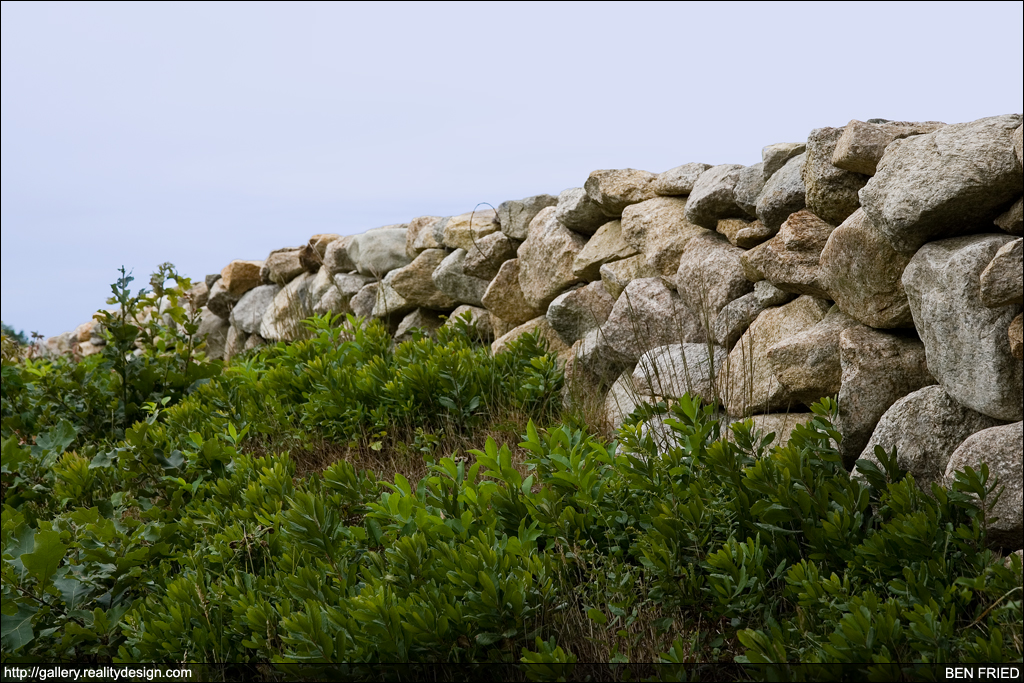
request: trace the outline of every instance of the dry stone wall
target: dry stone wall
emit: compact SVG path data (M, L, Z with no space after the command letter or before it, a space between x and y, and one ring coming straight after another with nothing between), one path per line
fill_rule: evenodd
M1020 548L1024 365L1022 361L1022 115L1011 114L965 123L862 121L811 131L806 141L766 145L755 165L686 163L660 174L631 169L596 170L577 187L449 217L425 216L351 236L313 235L305 246L276 250L262 261L236 260L196 287L210 354L228 357L267 342L295 339L303 333L302 318L327 312L381 318L401 340L413 326L433 331L455 313L469 315L498 351L524 332L539 331L567 368L565 401L602 399L607 429L614 429L639 400L675 399L688 390L718 404L731 420L753 415L759 425L789 429L816 399L838 395L843 459L850 468L859 457L873 458L873 446L899 447L901 464L922 481L947 481L955 464L985 461L1013 491L999 531ZM103 340L89 324L46 343L57 352L77 344L80 354L97 352Z

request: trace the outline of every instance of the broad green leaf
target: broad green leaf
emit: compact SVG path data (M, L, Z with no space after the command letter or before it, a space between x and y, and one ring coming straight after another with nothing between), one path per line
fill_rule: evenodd
M59 541L60 532L52 531L38 531L35 536L35 550L30 553L21 554L20 558L29 574L36 578L42 584L50 578L57 569L67 550L68 546Z
M38 608L17 602L18 610L14 615L0 614L0 642L5 652L16 652L34 639L34 634L31 621Z
M42 452L49 452L46 460L51 462L64 452L69 445L74 441L77 435L77 430L71 423L65 420L61 420L57 425L46 432L38 436L36 444Z
M87 584L76 578L63 578L56 579L53 583L61 593L63 599L69 610L75 609L84 602L86 597L90 594L92 590Z
M7 472L16 472L19 464L29 458L30 454L30 449L21 447L18 443L17 437L13 436L3 441L2 450L2 454L0 454L0 470Z

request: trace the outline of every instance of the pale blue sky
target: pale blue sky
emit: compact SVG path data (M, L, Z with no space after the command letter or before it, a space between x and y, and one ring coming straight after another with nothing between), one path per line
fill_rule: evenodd
M164 260L197 280L235 258L263 258L273 248L300 244L316 232L353 233L426 214L449 215L509 199L581 186L592 169L633 167L658 172L689 161L755 164L765 144L804 140L811 129L875 117L956 122L1024 110L1024 3L626 3L60 4L4 2L2 6L2 289L2 318L16 328L54 335L88 319L105 301L120 264L134 271L140 283Z

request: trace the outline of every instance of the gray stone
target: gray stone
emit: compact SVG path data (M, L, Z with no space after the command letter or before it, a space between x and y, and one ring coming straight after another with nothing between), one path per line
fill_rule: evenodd
M658 196L653 187L656 176L650 172L633 169L622 169L618 170L600 170L592 172L585 183L584 188L589 198L610 218L619 218L626 207Z
M615 301L607 292L601 282L594 282L585 286L565 292L554 299L548 307L546 315L551 326L566 345L570 346L592 329L597 329L608 319Z
M490 283L486 280L465 274L463 265L467 255L466 251L461 248L446 256L433 272L432 281L438 290L449 297L453 301L448 307L454 307L457 303L461 303L479 306Z
M680 257L687 244L695 236L709 231L691 222L685 217L690 200L676 197L659 197L627 207L624 211L622 219L622 236L625 242L644 255L649 265L658 273L667 277L673 277L678 269Z
M542 315L517 327L498 338L491 344L492 354L497 355L505 351L511 342L526 334L536 332L541 340L547 345L549 353L558 355L568 351L568 347L562 342L558 335L550 325L546 317Z
M243 351L249 335L233 325L229 327L226 337L224 349L224 360L230 360Z
M859 191L869 181L869 176L835 167L831 161L837 144L843 132L843 128L820 128L812 131L808 137L805 163L802 170L802 175L805 191L806 207L825 221L834 225L840 224L860 206Z
M663 172L657 176L653 184L654 191L661 196L684 196L690 194L700 175L712 166L708 164L700 163L688 163Z
M600 268L601 280L606 290L614 299L618 299L628 284L634 279L655 277L659 274L648 263L645 256L639 255L604 264Z
M726 237L731 244L745 249L749 249L762 243L774 236L779 230L767 228L760 220L751 221L738 218L720 219L715 230Z
M306 245L301 248L299 254L300 264L305 268L306 272L317 273L326 262L326 252L330 244L340 239L342 236L335 234L316 234L309 238Z
M240 299L240 295L234 295L225 286L221 279L218 279L210 290L206 306L213 313L223 318L227 319L230 315L233 308Z
M564 226L556 216L557 210L550 207L540 211L531 224L527 239L521 246L518 253L519 269L519 284L525 300L532 308L544 310L555 297L571 285L581 281L573 272L573 263L585 244L585 239Z
M741 259L745 251L732 245L723 237L717 233L706 231L690 240L682 254L675 278L676 288L683 302L700 317L709 330L712 326L719 313L726 305L744 295L753 291L753 284L745 277Z
M1012 149L1012 134L1021 122L1020 114L986 118L970 123L949 125L932 133L897 140L887 147L875 174L859 194L865 211L875 225L899 251L911 254L926 242L984 230L1021 192L1024 173Z
M846 170L873 176L887 146L897 139L933 132L946 124L939 122L899 122L889 121L882 123L867 123L852 119L844 129L836 145L831 161L834 166Z
M389 273L386 279L397 294L413 306L441 310L453 309L457 304L454 299L440 290L433 279L435 273L449 255L444 249L427 249L420 252L410 264Z
M605 429L606 434L612 434L621 427L623 422L636 408L640 402L635 387L631 371L627 370L621 374L609 390L606 396L604 405Z
M505 261L516 257L518 244L501 232L495 232L476 241L472 248L468 250L466 259L463 264L463 269L466 275L483 279L489 281L495 277Z
M762 304L754 292L750 292L732 301L721 310L714 321L713 337L716 344L730 351L749 326L767 306Z
M239 300L230 313L230 321L231 325L247 335L259 332L264 314L280 291L282 286L276 285L261 285L249 291Z
M806 154L799 154L792 158L766 182L762 191L756 200L754 212L765 227L775 232L790 215L806 207L806 191L803 178L803 169L806 162Z
M463 321L470 325L475 334L475 338L480 341L489 343L495 338L491 314L487 309L463 304L452 311L447 320L441 327L453 327L458 321Z
M314 303L311 292L315 276L309 273L303 272L278 291L270 305L264 312L259 331L260 336L269 341L292 341L304 338L309 335L301 322L311 316Z
M765 146L762 150L763 173L766 181L782 168L794 157L803 154L806 150L806 143L781 143Z
M406 231L405 227L395 228L387 227L375 229L353 237L348 247L348 254L359 273L380 278L391 271L408 265L411 261L406 252Z
M316 297L313 312L316 316L328 313L345 315L353 312L350 301L355 295L374 280L371 276L360 275L356 273L340 273L334 275L330 284Z
M365 286L356 293L349 302L349 306L355 316L366 319L369 319L372 315L376 299L376 295L379 285L376 281Z
M834 305L822 320L809 329L786 338L767 349L766 356L775 376L788 392L791 399L809 405L823 397L835 397L840 391L842 374L840 358L840 337L843 332L861 324Z
M814 418L814 413L774 413L768 414L753 415L745 420L735 420L730 422L730 426L748 420L752 422L751 433L758 441L772 433L776 435L770 445L770 449L784 447L788 444L793 432L798 426L806 424ZM729 440L733 440L733 432L729 429L726 436Z
M555 211L555 216L560 223L570 230L586 235L591 235L609 219L598 205L587 194L584 188L570 188L560 193Z
M1024 198L1018 198L1016 202L1008 209L993 221L999 228L1012 235L1019 236L1024 235Z
M348 253L348 248L354 236L349 235L340 237L340 238L329 243L326 248L323 261L330 274L348 273L356 270L356 267Z
M896 401L882 416L859 458L881 466L874 452L875 446L880 446L888 453L896 449L898 466L911 474L922 489L928 491L932 483L941 484L952 454L972 434L999 425L999 421L966 408L951 397L939 386L932 385L918 390ZM860 477L859 469L855 468L852 476Z
M276 249L270 253L261 268L261 280L263 284L275 284L283 286L305 271L305 269L300 260L301 247Z
M1020 163L1024 163L1022 160L1022 145L1024 145L1022 141L1022 126L1018 126L1012 136L1012 143L1019 164Z
M421 216L410 221L406 230L406 254L408 258L415 259L419 254L428 249L442 249L444 245L434 238L434 226L441 221L443 217L433 216Z
M882 415L899 399L925 386L934 385L935 381L927 369L924 346L916 336L885 333L863 326L845 329L840 336L839 350L841 369L841 388L838 396L839 412L833 426L844 436L839 448L846 469L852 469L856 459L860 457Z
M834 227L807 210L802 210L790 216L775 237L743 254L742 263L746 277L753 282L766 279L780 289L797 294L807 294L823 298L830 298L821 283L819 264L820 255Z
M445 247L452 249L462 249L468 251L481 239L500 230L496 210L488 208L470 212L449 218L443 228L443 243Z
M705 344L671 344L650 350L640 358L633 373L634 385L638 394L654 397L679 398L688 393L695 397L699 396L705 403L718 404L716 378L722 371L728 353L725 349Z
M734 192L737 205L747 214L751 216L755 215L758 198L765 186L766 181L763 174L764 163L762 162L743 168L740 172L736 182Z
M429 337L433 337L436 330L440 328L444 322L441 318L441 314L436 311L418 308L403 317L394 335L395 342L400 343L413 339L413 329L419 329Z
M1019 361L1024 359L1024 315L1018 314L1011 323L1008 329L1008 336L1012 357Z
M997 251L995 256L982 273L980 281L982 303L988 307L996 307L1024 304L1024 237L1006 243Z
M525 198L521 200L511 200L503 202L498 206L497 215L500 224L501 232L511 239L520 241L524 241L527 237L530 223L542 209L557 205L559 198L546 194L542 194Z
M1001 494L993 505L990 499L984 513L987 518L996 517L995 521L987 525L987 543L991 548L1020 549L1024 542L1024 451L1024 422L1017 423L993 427L976 432L967 438L950 456L943 479L943 484L951 488L955 481L955 473L970 467L977 471L986 463L989 469L990 483L994 480ZM971 494L979 505L981 500Z
M194 285L188 290L183 298L185 301L186 310L197 310L206 306L209 296L209 288L204 281L200 281Z
M630 257L637 254L638 250L626 243L622 236L621 220L613 220L601 226L597 231L586 243L573 262L572 271L575 276L585 281L595 281L600 279L600 269L604 264Z
M544 309L532 305L525 298L519 283L520 259L511 259L503 264L498 273L490 283L482 298L483 306L499 318L515 327L544 314ZM496 328L495 336L501 336Z
M200 323L197 332L197 338L205 340L205 352L208 359L224 359L225 349L230 324L227 320L208 309L204 309L201 313Z
M982 305L980 275L1001 247L1015 238L1004 235L974 235L928 243L917 252L904 272L903 281L916 327L926 349L928 368L947 393L967 407L1000 420L1016 421L1024 417L1024 375L1021 364L1012 357L1005 331L1022 307L1018 305L989 308Z
M608 320L600 328L603 343L616 352L623 363L634 364L646 350L673 343L703 343L706 339L704 329L699 319L660 278L642 278L632 280L616 301Z
M258 334L249 334L247 338L242 351L247 351L266 345L267 341Z
M207 287L207 290L212 289L213 285L221 278L221 274L219 273L207 274L204 281Z
M392 323L395 317L402 316L416 308L415 304L407 300L398 293L392 285L397 271L390 271L378 284L376 291L376 297L371 314L374 318L386 319Z
M686 203L685 218L692 224L712 230L716 229L718 220L733 217L746 217L747 213L736 203L735 187L743 166L734 164L723 164L711 168L700 175Z
M906 293L902 281L902 275L911 258L896 251L889 242L873 225L865 212L859 208L829 235L828 240L820 255L818 271L820 285L842 309L864 324L876 328L894 328L911 327L913 322Z
M762 280L754 284L754 294L761 305L766 307L783 305L796 298L797 295L791 292L787 292L780 289L767 280Z

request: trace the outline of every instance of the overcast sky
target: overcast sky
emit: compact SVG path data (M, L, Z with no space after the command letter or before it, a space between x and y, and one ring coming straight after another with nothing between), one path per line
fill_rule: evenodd
M350 234L424 215L453 215L489 203L581 186L592 169L633 167L658 172L690 161L753 164L766 144L805 140L810 129L877 117L954 123L1023 110L1024 3L512 3L174 4L2 2L2 318L17 329L54 335L85 321L104 301L122 263L143 284L157 264L168 260L196 280L237 258L263 258L274 248L301 244L315 232Z

